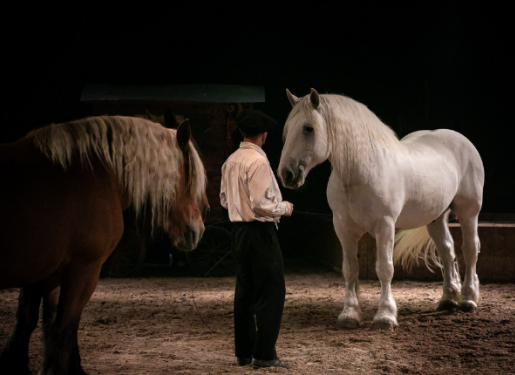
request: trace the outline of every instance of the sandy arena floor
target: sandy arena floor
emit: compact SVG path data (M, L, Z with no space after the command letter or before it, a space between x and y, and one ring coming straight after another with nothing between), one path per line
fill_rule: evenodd
M393 332L371 331L371 323L379 298L379 281L364 281L361 288L365 325L351 332L335 328L337 316L341 310L343 297L343 278L334 272L297 270L286 274L287 293L281 333L277 345L278 357L293 363L292 369L259 369L235 366L232 305L234 278L148 277L125 279L102 279L84 312L79 332L79 344L84 368L89 375L100 374L257 374L261 373L306 374L500 374L515 373L515 284L489 284L481 286L481 304L477 313L436 313L435 309L441 293L441 283L398 281L392 284L399 311L399 327ZM13 328L18 290L0 290L0 346L4 345ZM30 351L30 368L35 375L42 358L41 334L38 326L33 336Z

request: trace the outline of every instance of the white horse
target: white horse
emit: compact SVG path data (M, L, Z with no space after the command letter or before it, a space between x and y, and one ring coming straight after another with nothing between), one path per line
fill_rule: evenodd
M476 308L479 298L479 282L476 272L476 263L480 245L477 232L478 216L482 203L484 171L480 155L470 141L460 134L451 130L418 131L410 134L400 141L392 130L381 122L366 106L347 97L338 95L319 95L313 88L310 94L300 99L286 91L293 108L284 127L284 143L278 173L283 185L288 188L301 187L310 169L328 159L333 167L327 189L328 202L333 212L334 228L343 248L343 272L346 282L344 308L338 318L338 326L346 328L356 328L362 321L358 287L358 241L366 231L376 239L377 249L376 271L381 284L381 295L378 310L374 317L373 328L392 329L397 325L397 307L391 291L391 282L394 271L393 257L395 229L415 229L425 225L435 243L443 266L444 286L438 309L471 311ZM460 293L461 284L456 261L453 242L447 224L449 208L459 217L463 235L463 250L466 267L464 283Z

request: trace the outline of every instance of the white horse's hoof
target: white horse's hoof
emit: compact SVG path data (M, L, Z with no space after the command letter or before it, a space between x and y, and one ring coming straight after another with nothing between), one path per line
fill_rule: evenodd
M372 330L377 330L394 331L395 327L399 325L397 324L394 325L392 322L384 322L386 321L376 322L374 321L372 326Z
M474 302L469 300L467 301L460 301L458 307L461 311L466 312L474 312L477 308L477 304Z
M456 301L452 300L441 300L438 306L436 311L444 311L455 312L458 307L458 303Z
M337 326L340 328L345 329L354 329L358 328L361 324L358 320L351 318L342 319L338 318Z
M382 316L374 319L372 327L373 330L380 330L393 331L398 325L398 323L395 317L390 317L386 316Z
M337 325L339 328L348 329L354 329L358 328L361 324L361 320L360 315L356 310L350 310L344 313L343 311L340 315L339 314Z

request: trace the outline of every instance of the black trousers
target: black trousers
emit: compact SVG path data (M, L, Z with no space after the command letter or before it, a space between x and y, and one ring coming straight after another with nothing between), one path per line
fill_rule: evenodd
M279 334L285 298L285 286L283 260L280 246L276 234L276 229L274 223L265 223L254 221L246 223L234 223L232 234L232 250L237 266L237 275L234 302L235 350L236 357L252 357L262 360L276 359L275 345Z

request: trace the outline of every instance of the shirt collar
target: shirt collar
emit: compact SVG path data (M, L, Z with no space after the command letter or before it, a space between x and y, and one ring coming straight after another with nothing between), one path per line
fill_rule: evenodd
M262 155L266 157L266 153L262 150L262 148L250 142L241 142L240 145L240 149L252 149L256 151Z

